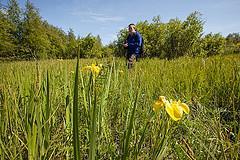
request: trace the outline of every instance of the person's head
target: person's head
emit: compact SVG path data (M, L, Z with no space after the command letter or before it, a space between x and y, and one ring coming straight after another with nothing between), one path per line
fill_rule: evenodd
M135 24L132 24L132 23L128 25L128 30L130 34L132 34L136 32L136 28Z

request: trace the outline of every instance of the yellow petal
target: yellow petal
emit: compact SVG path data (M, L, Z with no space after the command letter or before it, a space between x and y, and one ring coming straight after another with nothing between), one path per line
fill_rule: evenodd
M91 70L94 75L98 75L101 69L100 67L99 67L94 64L92 64L91 69Z
M100 72L100 68L97 66L96 65L93 69L93 73L94 72L98 74Z
M179 115L178 112L174 107L175 106L171 105L167 100L165 103L166 108L165 108L170 117L175 121L177 121L181 119L180 113Z
M189 114L190 110L187 104L183 103L180 103L180 106L186 114Z
M165 104L161 101L157 100L153 105L153 110L154 112L158 112L164 105Z
M166 100L165 96L159 96L159 101L163 102L164 104L166 101Z
M174 103L173 101L171 105L172 107L174 112L174 116L177 118L181 118L183 114L183 111L181 107L180 107L178 102L174 101Z

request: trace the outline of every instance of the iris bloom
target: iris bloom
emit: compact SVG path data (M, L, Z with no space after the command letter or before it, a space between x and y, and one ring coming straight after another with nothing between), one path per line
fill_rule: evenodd
M163 106L164 108L164 105L166 101L165 97L163 96L159 96L159 99L155 102L153 106L153 110L154 112L158 112Z
M190 110L187 104L183 103L180 102L182 101L174 101L168 102L170 101L166 100L164 96L160 96L158 100L154 103L153 108L153 109L155 112L159 110L161 108L165 106L165 109L166 111L169 115L174 121L177 121L181 119L183 115L183 111L184 112L187 114L189 114Z
M97 76L98 75L101 69L100 67L95 65L96 64L92 64L91 70L93 74L94 72Z
M92 74L95 76L97 76L99 73L101 69L100 67L95 65L95 64L90 65L92 66L87 66L83 67L82 71L83 69L83 71L87 70L91 70Z

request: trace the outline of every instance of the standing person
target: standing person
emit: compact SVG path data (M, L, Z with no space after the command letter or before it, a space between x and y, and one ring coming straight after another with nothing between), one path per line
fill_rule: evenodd
M129 24L128 28L129 34L124 44L123 45L126 49L127 47L127 57L126 55L127 61L127 65L129 69L132 68L134 61L139 59L141 53L143 40L141 34L136 30L136 26L133 24Z

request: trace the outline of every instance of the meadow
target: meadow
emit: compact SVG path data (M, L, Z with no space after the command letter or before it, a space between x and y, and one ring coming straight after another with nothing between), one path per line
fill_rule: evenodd
M184 57L172 60L148 59L143 59L130 70L126 68L124 59L119 58L66 60L52 60L9 62L0 62L0 159L28 159L32 160L41 159L174 159L235 159L239 159L240 151L240 134L239 130L240 112L240 55L223 56L219 55L206 58L198 58ZM164 107L154 111L153 106L159 96L165 96L167 100L180 101L188 105L190 110L189 114L183 114L180 120L174 121L169 115ZM95 64L100 67L97 72L89 66Z

